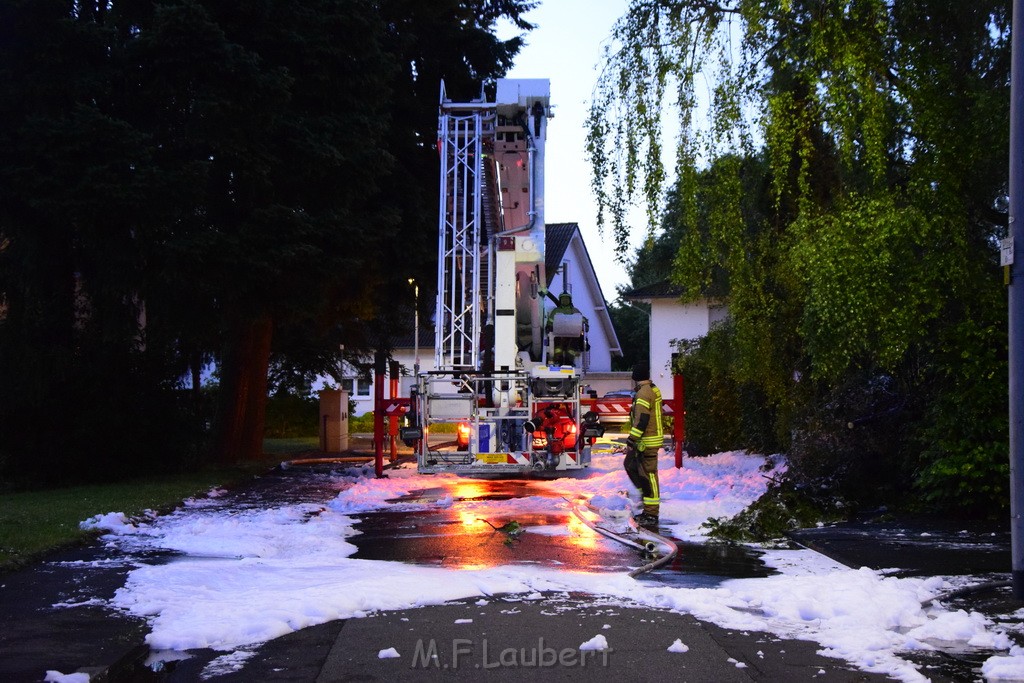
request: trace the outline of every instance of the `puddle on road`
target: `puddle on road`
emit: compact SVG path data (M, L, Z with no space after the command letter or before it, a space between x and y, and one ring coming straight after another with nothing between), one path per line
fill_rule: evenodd
M987 650L978 650L971 652L962 652L954 653L939 651L924 651L906 652L900 653L901 657L918 665L923 673L930 680L968 681L979 681L984 680L981 674L982 665L990 657L998 653Z
M480 520L472 504L498 503L519 498L547 498L562 503L558 495L535 485L536 478L463 477L440 486L415 490L388 501L399 506L410 503L427 504L427 509L378 511L357 515L356 535L347 540L358 548L352 558L381 560L464 569L481 569L510 563L597 572L625 572L642 565L644 561L633 550L595 534L561 506L556 510L515 513L514 518L526 529L513 539ZM670 564L646 578L674 585L708 587L730 578L760 578L777 573L762 562L758 551L743 546L679 542L680 553ZM355 472L349 466L334 464L282 468L255 480L248 488L215 501L212 508L264 506L272 504L328 501L340 489L338 477ZM454 505L434 508L428 504L448 499ZM489 521L500 526L508 517Z
M532 485L532 480L516 479L489 479L464 477L451 484L451 486L412 490L408 494L388 500L389 503L428 502L450 497L459 502L484 501L496 501L535 496L557 497L536 488Z
M530 564L547 567L598 572L624 572L642 565L640 557L630 549L597 535L577 520L562 513L525 513L515 517L526 530L513 539L474 517L454 509L370 513L363 515L356 527L360 534L347 539L359 549L352 558L381 560L466 569L479 569L508 564ZM652 579L671 585L709 587L731 578L759 578L778 573L761 562L759 551L741 546L678 542L680 552L669 565L651 575Z

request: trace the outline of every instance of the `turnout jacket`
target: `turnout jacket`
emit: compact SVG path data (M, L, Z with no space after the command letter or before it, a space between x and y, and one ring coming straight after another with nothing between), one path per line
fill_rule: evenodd
M650 380L643 380L638 383L631 411L631 427L629 436L637 442L639 450L646 451L651 448L655 452L663 446L662 393Z

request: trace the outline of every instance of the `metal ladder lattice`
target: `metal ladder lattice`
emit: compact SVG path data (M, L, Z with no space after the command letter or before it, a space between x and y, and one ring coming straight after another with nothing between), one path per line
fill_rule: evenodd
M441 159L438 258L438 295L435 319L435 367L440 370L478 367L482 308L481 303L481 192L483 180L483 139L493 127L493 113L483 104L479 110L466 110L467 105L459 105L459 111L446 111L443 103L439 131L439 148Z

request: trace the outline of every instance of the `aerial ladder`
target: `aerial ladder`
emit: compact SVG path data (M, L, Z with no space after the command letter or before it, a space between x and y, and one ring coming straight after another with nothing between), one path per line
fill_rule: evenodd
M440 166L437 299L435 313L435 370L420 373L412 392L407 426L401 430L402 440L414 447L420 473L454 472L462 474L552 472L579 469L590 465L590 444L604 432L595 413L581 413L580 368L564 355L554 357L553 349L587 348L585 319L579 313L550 308L545 276L544 165L547 127L551 114L549 79L499 79L494 102L482 97L465 103L449 100L442 81L439 111L438 146ZM449 431L455 424L456 446L430 446L429 431Z

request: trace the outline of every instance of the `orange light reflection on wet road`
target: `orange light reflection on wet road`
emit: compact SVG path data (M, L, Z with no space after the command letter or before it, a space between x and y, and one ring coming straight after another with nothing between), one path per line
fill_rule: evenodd
M487 493L487 489L482 482L464 481L460 481L454 484L452 492L453 497L457 500L477 499L481 498Z
M476 525L481 527L481 531L485 528L489 528L486 523L480 520L476 513L469 511L459 511L458 513L461 524L465 527L470 527Z
M541 545L554 544L574 554L601 548L602 538L579 519L568 505L558 505L558 511L537 512L525 509L520 511L502 505L492 509L487 504L494 496L500 501L508 495L507 487L496 486L493 482L463 479L444 483L454 501L450 511L458 525L456 534L463 539L460 543L462 550L449 556L444 564L470 571L520 562L523 544L533 552ZM564 525L564 532L553 537L529 533L530 526ZM511 521L517 521L525 528L522 535L508 533L496 530L489 525L501 526ZM488 513L496 516L485 520Z
M570 511L568 519L568 526L570 533L569 540L573 546L583 549L594 549L599 543L599 535L580 520L575 514Z

